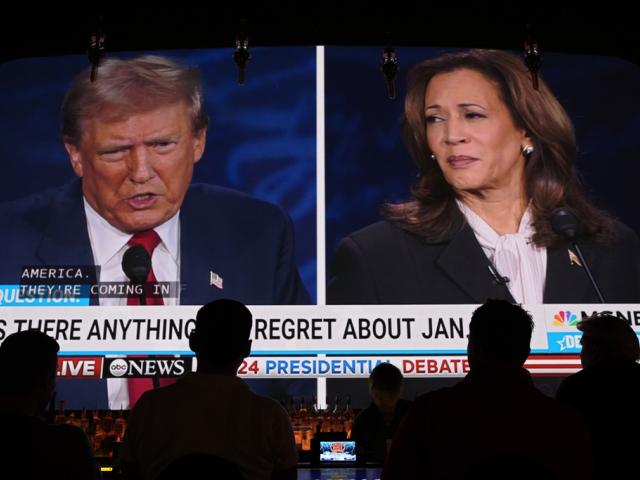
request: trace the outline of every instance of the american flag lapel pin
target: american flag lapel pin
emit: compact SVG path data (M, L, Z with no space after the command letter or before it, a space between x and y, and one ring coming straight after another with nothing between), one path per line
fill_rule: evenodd
M218 274L210 270L209 275L209 282L210 286L215 287L221 290L223 289L223 278Z
M568 249L568 253L570 262L571 265L575 265L574 264L580 267L582 267L582 265L579 259L574 252L570 249Z

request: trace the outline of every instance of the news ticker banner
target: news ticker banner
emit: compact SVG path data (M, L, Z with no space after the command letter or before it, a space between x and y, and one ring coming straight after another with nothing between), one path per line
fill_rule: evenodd
M443 355L441 356L328 356L320 358L315 356L295 357L249 357L243 361L238 370L238 376L249 379L329 377L327 378L368 378L373 368L383 362L390 363L398 367L405 378L420 377L463 377L470 370L466 356L458 355ZM58 377L91 379L108 378L175 378L197 369L197 359L192 356L168 356L164 355L142 358L102 357L78 356L58 357ZM531 355L524 365L533 375L567 375L577 372L581 367L579 355Z
M478 305L443 305L313 306L250 306L254 320L252 331L252 354L257 356L337 355L465 355L471 315ZM97 307L0 307L0 343L8 334L31 328L39 329L55 338L60 343L60 355L144 355L163 354L182 355L189 354L188 337L195 324L195 316L199 306L137 306ZM579 354L581 332L576 329L579 320L594 313L608 312L626 320L636 332L640 332L640 304L624 304L554 305L524 305L531 314L535 323L531 345L533 354Z
M98 303L98 299L125 299L131 296L160 297L178 299L180 287L179 282L159 282L140 284L131 284L127 282L93 282L89 284L47 284L43 283L35 284L0 284L0 308L7 306L14 307L31 307L38 306L59 307L66 306L75 307L88 306L94 303Z

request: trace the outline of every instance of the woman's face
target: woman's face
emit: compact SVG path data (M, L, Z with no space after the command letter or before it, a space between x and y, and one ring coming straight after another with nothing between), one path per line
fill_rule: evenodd
M478 192L484 194L491 190L515 189L522 192L525 160L521 152L522 145L532 145L524 130L516 127L506 106L500 98L498 87L481 73L468 69L461 69L435 75L428 84L425 95L426 139L447 182L458 192Z

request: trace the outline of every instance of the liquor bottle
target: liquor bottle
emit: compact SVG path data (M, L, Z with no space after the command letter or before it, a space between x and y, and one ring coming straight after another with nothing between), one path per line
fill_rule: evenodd
M112 458L114 454L115 444L117 436L115 429L115 424L112 410L107 410L102 420L102 425L104 433L104 437L102 443L103 454L111 458Z
M122 406L114 422L114 430L116 434L116 442L122 442L125 432L126 432L127 422L124 416Z
M312 433L312 437L316 435L316 427L319 425L320 419L319 420L320 415L319 411L317 407L316 397L313 395L312 403L308 410L308 417L309 425Z
M295 404L295 400L293 396L291 398L290 396L289 404L288 413L292 423L292 426L297 421L298 417L298 411Z
M347 438L350 439L355 415L352 409L351 404L351 396L347 395L346 405L343 416L344 418L344 430L347 434Z
M67 420L64 410L65 401L64 400L60 400L60 408L54 419L54 424L57 425L65 424Z
M321 432L331 432L331 428L332 414L329 407L328 399L325 397L325 408L321 412Z
M105 434L102 423L102 419L99 414L99 411L96 409L93 414L92 420L95 426L94 437L94 451L96 456L104 456L103 445L103 441L105 437Z
M86 434L90 445L91 445L94 455L96 455L97 450L95 445L95 441L96 425L93 418L93 415L89 414L87 418L87 425Z
M293 430L295 441L296 447L300 450L302 443L302 436L300 426L300 417L298 408L296 406L294 397L290 397L290 402L289 415Z
M71 411L67 417L65 421L66 424L78 427L80 428L81 424L80 420L76 415L74 411Z
M102 420L102 427L106 438L111 439L115 438L116 434L114 427L114 419L111 410L107 410L105 415Z
M87 415L86 409L83 408L81 412L80 421L80 428L86 433L87 433L89 425L89 419Z
M301 450L311 450L311 441L312 435L311 420L309 416L309 410L303 396L300 400L299 415L299 427L301 434Z
M308 409L303 397L301 397L300 404L298 412L301 420L306 420L308 412Z
M340 405L340 398L337 394L335 401L334 408L332 412L331 431L334 432L343 432L344 430L342 409Z

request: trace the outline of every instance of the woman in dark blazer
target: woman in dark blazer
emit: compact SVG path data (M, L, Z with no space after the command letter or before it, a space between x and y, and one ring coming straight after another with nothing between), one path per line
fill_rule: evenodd
M422 175L411 190L413 198L405 203L384 205L384 220L347 236L339 245L332 262L332 275L326 295L329 304L447 304L482 303L488 298L500 298L521 303L596 303L600 301L572 244L552 230L551 213L560 206L573 212L579 221L579 245L607 303L640 302L640 241L635 233L589 203L580 188L575 169L576 145L570 118L541 78L536 90L522 59L503 51L473 50L441 56L418 64L409 73L403 125L404 140Z

